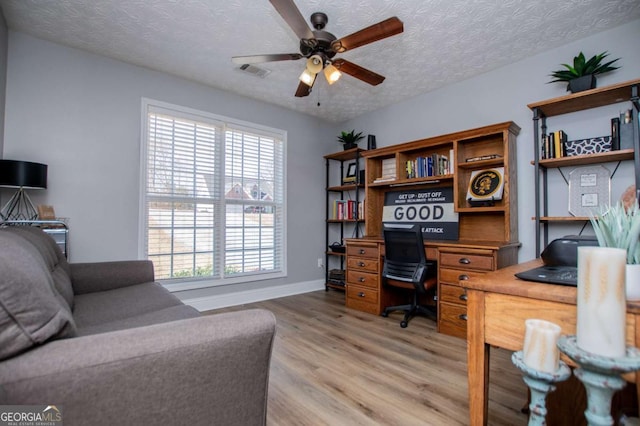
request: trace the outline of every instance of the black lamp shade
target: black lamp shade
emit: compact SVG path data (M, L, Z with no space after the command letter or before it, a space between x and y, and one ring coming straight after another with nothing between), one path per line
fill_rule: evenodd
M44 189L47 187L47 172L48 166L44 164L23 161L11 160L0 160L0 186L7 187L16 187Z

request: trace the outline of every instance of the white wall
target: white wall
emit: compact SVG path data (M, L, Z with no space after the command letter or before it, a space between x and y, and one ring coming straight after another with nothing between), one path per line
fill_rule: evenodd
M211 88L179 78L37 39L21 33L10 32L4 158L41 162L49 165L49 185L47 191L30 191L34 202L52 204L58 216L70 218L70 259L75 262L132 259L138 257L138 228L141 98L145 97L285 130L288 134L287 147L288 173L287 250L288 277L284 279L250 283L189 292L183 297L205 297L210 295L304 282L324 285L324 272L317 267L317 259L324 254L324 165L321 156L326 153L328 132L322 122L309 116ZM264 80L256 79L254 84L265 84Z
M598 34L456 84L422 95L365 115L336 126L336 131L354 128L358 131L376 135L379 147L473 128L506 121L513 121L521 127L517 146L519 240L523 243L518 257L522 261L535 257L535 227L531 219L534 215L534 171L530 162L533 158L533 134L532 113L527 104L565 95L565 85L560 83L546 84L550 79L548 73L560 68L559 64L570 62L578 52L583 51L587 57L609 50L611 59L620 58L621 69L598 77L598 87L640 78L640 21L635 21ZM616 116L622 107L617 105L547 120L549 125L564 129L571 139L610 135L610 118ZM567 215L567 186L558 174L550 173L551 189L551 214ZM618 199L624 188L633 183L634 175L630 161L619 169L612 182L612 199ZM563 227L553 226L551 238L579 232L581 226ZM605 165L613 172L614 163ZM631 108L627 102L623 108Z

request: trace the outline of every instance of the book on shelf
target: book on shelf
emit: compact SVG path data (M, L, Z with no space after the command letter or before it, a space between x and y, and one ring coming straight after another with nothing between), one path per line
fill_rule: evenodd
M620 148L620 137L619 133L620 129L620 121L619 117L615 117L611 119L611 138L612 150L619 150Z
M566 145L568 141L567 134L562 130L558 130L542 136L541 159L561 158L566 156Z
M449 157L435 153L428 156L419 156L414 160L408 160L405 164L406 178L411 179L446 175L451 173L451 169Z
M449 167L448 174L455 174L454 168L455 170L454 163L455 163L454 158L454 150L452 147L449 151Z
M501 158L502 156L498 154L491 154L487 155L477 156L465 159L465 162L474 162L478 161L494 159Z
M333 203L332 214L330 220L356 220L361 217L362 206L362 202L357 202L354 200L335 200Z

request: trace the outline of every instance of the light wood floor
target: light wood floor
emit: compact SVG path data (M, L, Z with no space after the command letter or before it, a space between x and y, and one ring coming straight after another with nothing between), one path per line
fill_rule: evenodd
M320 291L225 309L223 311L260 307L272 311L277 319L277 333L272 357L268 403L268 425L469 425L466 358L466 341L436 333L435 321L420 317L412 319L405 330L399 327L400 314L392 314L387 318L358 312L344 307L344 293L333 291ZM511 352L492 348L489 417L489 425L527 425L527 417L519 411L526 401L527 391L519 372L510 362Z

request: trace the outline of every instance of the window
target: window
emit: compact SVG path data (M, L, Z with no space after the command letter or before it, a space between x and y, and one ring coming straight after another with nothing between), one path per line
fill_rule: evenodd
M214 284L222 284L250 276L254 279L282 276L285 272L284 251L285 167L284 132L239 122L197 111L150 101L144 101L143 168L144 173L142 210L144 256L153 261L157 279L186 280L206 279Z

